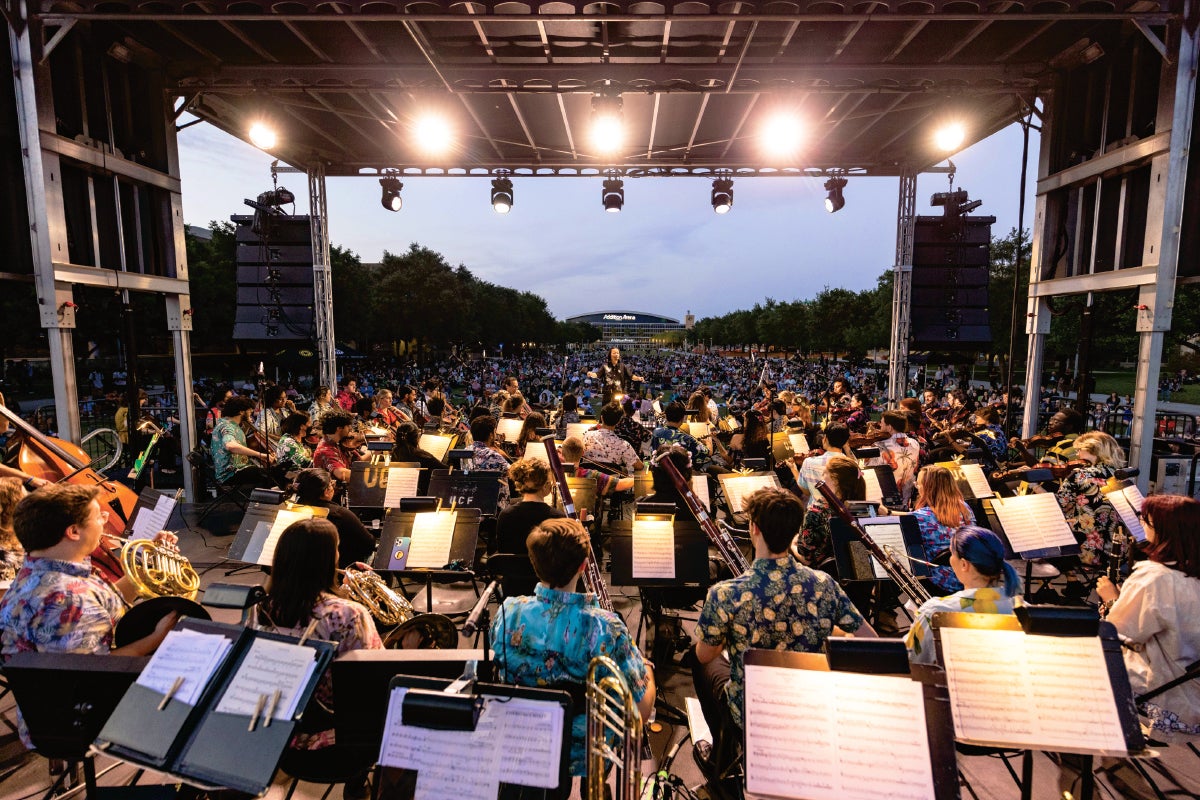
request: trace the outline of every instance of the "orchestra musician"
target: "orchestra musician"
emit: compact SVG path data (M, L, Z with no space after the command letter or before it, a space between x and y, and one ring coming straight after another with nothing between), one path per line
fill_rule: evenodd
M568 517L544 520L527 536L528 553L539 580L533 596L508 597L493 617L491 633L500 680L526 686L549 687L584 684L592 657L603 654L611 658L622 672L643 719L650 719L656 695L653 665L644 659L620 616L600 608L594 595L574 591L589 557L589 538L581 523ZM571 723L570 776L586 776L586 716L581 708ZM566 799L571 788L568 782L567 792L546 795Z
M471 423L472 448L471 469L475 471L495 471L506 473L511 461L500 448L496 440L496 420L489 415L485 414L474 418ZM510 488L506 477L500 481L500 492L498 498L498 508L504 508L508 503Z
M602 465L612 465L627 477L644 468L644 463L630 444L616 435L615 428L624 416L621 406L615 403L609 403L601 408L597 427L584 432L584 457L594 463Z
M1098 565L1104 562L1104 553L1121 524L1117 514L1102 490L1124 464L1124 452L1112 436L1097 430L1080 435L1072 441L1076 460L1085 463L1074 469L1062 480L1056 494L1065 517L1081 547L1079 558L1083 564Z
M903 502L906 506L910 503L915 487L915 480L920 458L920 444L915 438L907 436L908 419L906 414L896 410L884 411L879 424L882 432L888 437L877 443L881 459L892 468Z
M643 452L645 447L652 439L652 432L635 419L637 404L632 397L626 396L621 403L623 414L621 419L614 428L614 432L621 438L630 444L640 456Z
M370 416L371 423L387 429L391 433L400 422L412 419L411 409L404 406L403 404L399 406L393 405L393 395L390 390L384 388L377 390L373 398L373 409ZM403 391L409 387L404 387Z
M792 552L800 562L808 566L818 568L833 557L830 527L832 511L823 498L814 489L800 528L792 545ZM825 481L842 501L865 501L866 485L856 461L835 451L827 451L828 456L821 464L821 473L817 475L809 474L810 486L814 486L817 481Z
M368 562L376 549L377 539L351 510L333 501L338 487L328 471L318 468L306 468L297 474L292 485L298 504L326 510L326 518L336 527L338 535L338 553L337 564L339 568L346 568L359 561Z
M599 380L602 387L602 405L607 405L615 395L626 395L634 382L645 381L642 376L634 374L622 359L619 348L614 346L610 348L606 362L595 370L587 373L588 377Z
M524 419L530 414L532 410L520 390L518 377L510 375L505 378L503 388L510 398L515 397L520 397L521 401L513 413L516 413L519 418Z
M270 461L268 453L248 447L245 428L249 423L249 418L255 404L250 398L235 396L226 401L223 407L221 417L215 424L210 443L211 452L214 464L216 480L223 485L242 485L247 484L259 487L274 486L274 479L262 466L252 463L251 459L264 462Z
M830 422L821 434L821 453L805 457L798 470L797 483L803 501L807 509L816 495L815 485L818 481L825 480L825 469L828 462L834 455L842 455L852 459L852 453L848 447L850 431L843 423Z
M334 402L330 388L326 386L318 386L314 393L314 398L309 408L308 412L311 422L315 426L319 426L321 417L325 414L335 410L339 407Z
M856 392L849 398L849 412L844 421L846 426L853 433L865 433L869 420L869 398L864 392Z
M262 395L262 407L254 420L254 428L261 433L265 426L266 434L271 440L280 435L280 426L287 414L295 411L294 404L288 399L285 387L278 385L267 386Z
M1022 454L1022 459L1027 466L1033 466L1038 462L1027 448L1047 443L1052 445L1040 459L1041 463L1064 464L1075 458L1074 443L1077 437L1083 432L1085 425L1084 417L1073 408L1062 408L1051 416L1047 424L1047 433L1043 436L1035 436L1025 440L1015 437L1010 440L1010 444Z
M115 627L138 592L127 575L113 585L92 571L90 554L99 546L110 511L100 505L101 488L93 486L63 484L44 487L20 500L13 514L13 529L27 556L0 604L0 658L6 659L19 652L81 653L144 656L152 654L178 619L174 611L161 619L149 636L113 650ZM18 723L23 744L32 749L19 708ZM155 541L174 543L177 537L163 530L156 535Z
M321 423L322 437L313 454L313 466L327 472L338 481L343 483L349 480L351 460L341 443L349 435L353 422L352 416L343 411L325 413Z
M567 391L562 398L562 410L556 422L556 437L561 438L566 438L567 424L580 423L580 418L578 407L578 399L573 392Z
M356 379L348 379L343 388L338 394L336 398L336 402L344 411L349 412L353 410L357 402L362 399L362 394L358 391Z
M991 455L997 463L1004 463L1007 457L1008 447L1003 428L999 424L999 413L995 407L988 405L976 409L974 413L974 433L986 444Z
M696 627L699 639L694 649L693 682L717 747L725 735L740 739L743 719L744 654L750 647L801 652L820 652L824 641L837 630L872 637L876 634L833 578L794 561L788 549L802 522L803 507L797 498L784 490L764 488L747 497L744 509L750 521L750 534L756 558L745 574L713 585L709 590ZM698 745L695 756L711 775L711 754ZM721 657L724 650L729 654L728 661Z
M338 530L330 520L314 518L293 522L280 535L275 548L271 572L266 585L267 598L252 609L247 623L250 628L297 637L306 636L335 643L336 658L355 650L382 649L383 645L373 620L364 606L345 597L337 582L339 543ZM327 670L318 683L313 700L305 711L307 732L293 734L289 747L284 757L284 769L288 759L302 759L307 768L334 769L347 755L334 747L332 670ZM367 770L346 780L343 797L356 799L368 797ZM320 723L328 722L328 726L315 730L309 714L317 716Z
M634 487L636 479L632 476L617 477L599 470L586 467L581 463L584 458L584 440L576 436L565 439L560 448L560 453L567 475L582 478L590 478L597 481L597 497L603 497L614 491L631 491Z
M544 416L538 412L531 412L525 417L515 443L515 452L518 457L523 455L528 444L542 441L537 431L547 427Z
M956 529L950 539L951 567L956 578L964 588L946 597L933 597L922 604L906 637L911 663L936 663L936 652L931 634L931 621L934 614L941 612L958 612L1012 614L1021 590L1021 581L1014 568L1004 560L1005 550L1002 541L991 531L976 526L967 526Z
M312 465L312 453L305 442L310 426L309 416L302 412L296 412L285 417L279 428L281 434L275 445L276 460L281 467L288 470L302 469Z
M421 431L415 423L406 421L399 424L396 429L394 446L392 451L391 460L397 462L419 463L424 470L444 469L445 465L436 456L420 447Z
M686 414L684 406L677 401L672 401L663 410L664 424L653 431L650 444L652 452L658 452L662 444L674 444L683 447L690 454L692 468L702 472L712 461L711 452L703 443L681 428Z
M1103 576L1096 586L1107 618L1131 645L1121 649L1135 696L1179 678L1200 655L1200 627L1195 623L1200 616L1200 501L1176 495L1152 495L1146 498L1139 514L1147 537L1141 547L1147 558L1134 565L1132 572L1119 588ZM1200 735L1200 681L1192 679L1148 701L1145 706L1155 738L1165 738L1169 742L1180 734Z
M917 487L918 497L913 515L920 529L923 547L928 559L949 547L952 533L960 527L975 524L974 514L968 506L949 469L932 463L922 468L917 477ZM932 567L929 580L937 590L948 595L964 588L956 576L957 572L946 566Z

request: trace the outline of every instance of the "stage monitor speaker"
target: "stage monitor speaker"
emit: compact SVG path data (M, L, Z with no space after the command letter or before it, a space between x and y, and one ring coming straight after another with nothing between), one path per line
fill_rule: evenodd
M312 265L311 224L309 216L267 215L268 224L259 225L265 236L255 232L254 215L235 215L230 218L236 223L237 305L233 336L234 340L311 340L314 335L314 294Z
M935 217L917 217L914 234L914 252L910 302L910 347L915 350L977 350L992 342L988 308L989 304L990 230L995 218L948 215Z

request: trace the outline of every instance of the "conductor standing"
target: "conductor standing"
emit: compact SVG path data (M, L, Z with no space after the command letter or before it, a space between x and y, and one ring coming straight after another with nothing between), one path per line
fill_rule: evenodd
M588 377L600 380L602 388L602 404L606 405L613 400L615 396L628 394L630 388L633 382L642 382L645 378L634 374L622 360L619 348L614 346L610 349L606 363L596 370L587 372Z

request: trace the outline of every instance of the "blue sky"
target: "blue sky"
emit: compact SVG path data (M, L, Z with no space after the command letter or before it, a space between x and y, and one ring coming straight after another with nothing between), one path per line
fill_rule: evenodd
M394 214L381 208L379 182L373 178L330 178L327 184L331 242L355 251L366 262L378 261L384 251L401 252L414 242L442 253L452 265L463 264L481 279L539 294L560 319L589 311L630 309L682 318L689 310L700 318L751 306L767 297L789 300L812 297L824 287L869 288L894 259L898 181L893 178L851 178L845 191L846 207L832 216L824 210L822 180L809 178L736 179L733 210L718 217L709 206L710 179L682 177L625 180L625 209L617 215L602 211L600 178L514 178L514 207L508 215L495 214L489 203L490 180L482 178L404 178L404 209ZM241 200L271 188L270 156L205 123L183 130L179 136L185 220L191 226L250 212ZM958 171L954 186L985 202L976 213L997 216L993 234L1004 235L1017 224L1022 135L1014 125L952 157ZM928 203L931 194L949 188L945 174L926 174L918 178L918 214L939 214ZM282 174L279 182L297 194L296 213L307 213L307 181L302 174ZM1024 227L1031 228L1038 139L1032 134Z

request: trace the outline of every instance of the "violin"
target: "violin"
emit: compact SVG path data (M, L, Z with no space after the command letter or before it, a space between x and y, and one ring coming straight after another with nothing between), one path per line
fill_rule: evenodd
M138 495L127 486L110 480L90 466L91 459L83 449L74 443L48 436L35 428L18 415L5 407L0 405L0 414L22 433L18 464L19 469L27 474L51 482L98 487L100 491L99 503L110 508L112 512L105 523L105 536L121 539L136 506ZM91 554L92 562L104 578L114 582L125 575L121 562L101 543Z
M1019 452L1026 465L1032 466L1036 460L1028 448L1035 447L1050 447L1062 440L1066 434L1058 433L1048 433L1035 435L1023 440L1014 437L1009 443L1012 448Z
M1003 481L1014 479L1031 470L1047 469L1056 480L1062 480L1078 469L1091 466L1090 462L1080 459L1060 463L1040 463L1030 466L1022 466L1006 471L993 473L992 480Z

